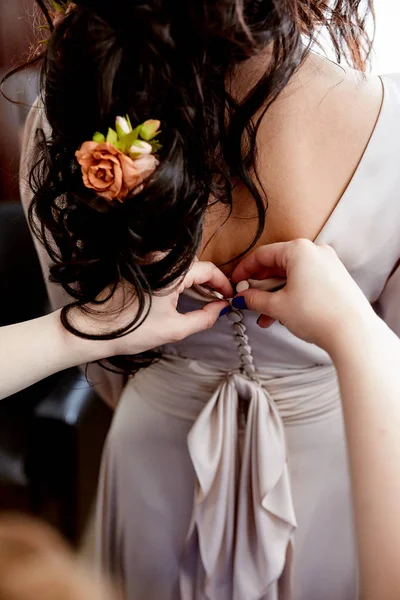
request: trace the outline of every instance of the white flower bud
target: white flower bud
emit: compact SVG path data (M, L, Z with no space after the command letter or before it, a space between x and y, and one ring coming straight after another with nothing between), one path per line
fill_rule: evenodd
M124 117L118 116L116 119L116 128L122 132L127 135L127 134L131 133L131 128L129 125L128 121Z
M129 150L129 154L131 158L135 159L139 158L143 156L150 155L152 152L152 145L147 142L140 140L136 140L130 148Z

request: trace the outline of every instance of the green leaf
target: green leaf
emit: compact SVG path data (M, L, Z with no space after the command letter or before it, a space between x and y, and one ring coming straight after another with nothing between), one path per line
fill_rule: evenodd
M109 127L108 132L106 139L106 142L110 143L114 145L118 142L118 136L116 131Z
M100 132L96 132L92 138L94 142L101 143L105 142L106 140L105 136L101 133Z
M153 140L149 142L151 144L152 148L152 153L154 154L158 152L162 147L162 146L157 140Z
M149 141L156 137L160 133L159 129L160 125L160 121L152 119L147 121L140 126L140 135L144 141Z
M127 153L129 149L136 140L138 139L139 127L136 127L131 133L120 138L116 147L122 151L122 152Z
M51 4L54 9L54 10L59 11L63 13L65 13L72 3L71 0L51 0Z
M51 0L51 4L54 9L55 10L59 12L63 12L66 10L65 6L55 0Z
M135 138L136 140L139 136L140 131L141 127L142 126L137 126L133 131L132 133L136 136Z
M125 117L132 131L133 131L133 129L129 115L125 115L127 116Z
M116 130L119 140L123 139L127 135L126 133L121 127L117 121L115 125Z

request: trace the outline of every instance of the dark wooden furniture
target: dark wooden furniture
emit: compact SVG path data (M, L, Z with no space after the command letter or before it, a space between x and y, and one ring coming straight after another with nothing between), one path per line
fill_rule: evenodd
M103 444L111 421L111 412L88 383L79 369L68 369L0 402L0 510L22 510L38 515L53 524L73 543L78 543L85 526L95 495ZM40 316L48 311L48 300L38 260L21 206L17 203L1 203L0 208L0 327Z
M17 102L13 104L0 95L0 129L1 133L0 148L0 202L19 201L18 188L18 175L20 148L20 140L23 123L29 108L36 96L37 88L37 71L31 70L14 77L4 85L4 93ZM25 62L34 54L38 38L36 4L34 0L2 0L0 4L0 79L14 67Z

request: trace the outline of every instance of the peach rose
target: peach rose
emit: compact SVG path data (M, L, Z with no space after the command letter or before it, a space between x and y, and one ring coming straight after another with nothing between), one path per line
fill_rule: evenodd
M110 201L116 199L122 202L130 192L139 193L143 188L143 181L153 173L158 164L157 160L153 155L145 156L137 160L133 160L121 152L111 144L106 142L99 143L91 141L83 144L80 150L76 152L76 157L81 167L85 186L96 191L97 194Z

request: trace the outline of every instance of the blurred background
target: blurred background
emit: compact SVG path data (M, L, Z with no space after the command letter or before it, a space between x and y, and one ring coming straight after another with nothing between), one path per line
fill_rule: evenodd
M38 516L54 526L76 547L91 553L91 537L85 536L91 519L103 445L111 419L111 412L89 384L79 369L70 369L0 402L0 510L16 510ZM14 105L0 96L0 327L40 316L48 312L48 300L38 260L19 200L18 184L19 152L24 122L37 93L39 73L35 67L15 75L5 86L4 92L19 103ZM38 35L38 25L34 0L0 0L0 78L11 69L32 57Z
M93 501L100 462L101 451L111 418L110 410L103 404L78 370L69 370L0 403L0 509L15 508L39 515L54 525L76 546L80 543ZM38 316L47 311L47 298L35 252L19 205L18 182L19 150L22 130L29 106L33 103L37 93L37 69L31 68L8 81L3 91L21 104L13 104L0 97L0 326ZM0 0L0 76L32 55L37 31L33 0ZM400 0L376 0L377 27L371 70L375 73L400 72Z

